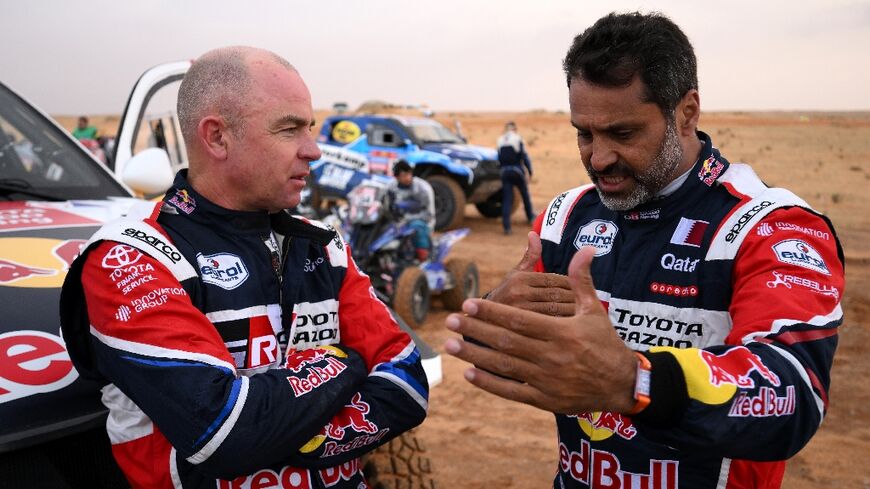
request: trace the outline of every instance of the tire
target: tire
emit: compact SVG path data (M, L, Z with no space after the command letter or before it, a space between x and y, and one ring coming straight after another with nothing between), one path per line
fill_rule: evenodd
M425 321L430 305L430 292L426 276L421 268L414 266L410 266L402 272L397 281L392 301L393 308L408 324L412 328L416 329Z
M486 200L475 204L475 206L481 215L488 218L498 218L502 216L502 200L503 190L501 189L494 193ZM514 197L511 209L511 216L519 209L522 202L522 196L517 188L513 188Z
M436 489L437 485L434 480L430 461L425 448L420 442L413 429L388 442L367 455L363 461L363 471L369 486L373 489Z
M462 258L454 258L447 261L445 265L446 269L452 276L455 282L455 287L443 291L441 296L444 307L449 310L460 310L464 300L468 298L478 297L479 291L479 273L476 264L470 260Z
M435 209L435 230L440 231L458 227L463 223L466 200L464 192L457 182L447 175L433 175L426 178L432 187L434 195Z

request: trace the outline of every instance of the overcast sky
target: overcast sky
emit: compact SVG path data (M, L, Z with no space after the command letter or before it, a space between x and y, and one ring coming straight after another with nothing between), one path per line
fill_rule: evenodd
M3 12L0 33L0 79L52 114L121 113L132 84L145 68L162 62L193 58L216 46L239 44L268 48L289 59L300 71L311 89L315 108L326 108L341 100L353 107L372 98L400 104L425 104L435 110L567 110L567 93L560 64L573 37L609 11L660 10L682 27L694 45L698 57L701 100L703 110L870 110L870 0L734 0L711 2L683 0L642 1L518 0L330 0L312 1L278 0L0 0Z

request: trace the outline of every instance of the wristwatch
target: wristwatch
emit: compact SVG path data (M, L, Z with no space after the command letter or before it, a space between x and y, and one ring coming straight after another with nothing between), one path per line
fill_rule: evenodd
M639 352L634 352L638 359L634 392L635 405L626 413L629 415L635 415L641 412L650 404L651 370L651 364L648 358Z

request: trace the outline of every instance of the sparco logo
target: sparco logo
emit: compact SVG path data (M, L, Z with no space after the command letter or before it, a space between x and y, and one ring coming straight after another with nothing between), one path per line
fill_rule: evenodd
M601 256L610 252L612 248L615 237L618 231L618 227L613 222L604 220L592 220L580 228L574 241L574 245L578 250L585 246L591 246L596 248L595 256Z
M132 228L128 228L123 231L124 235L131 237L148 244L155 249L164 255L173 263L178 263L182 258L181 254L170 245L165 242L159 237L150 235L140 230Z
M756 215L765 208L774 204L770 201L762 201L762 202L754 206L740 217L736 223L732 226L725 239L729 243L734 241L745 225Z
M568 192L564 192L556 197L553 203L550 207L547 218L547 225L553 225L556 220L556 216Z

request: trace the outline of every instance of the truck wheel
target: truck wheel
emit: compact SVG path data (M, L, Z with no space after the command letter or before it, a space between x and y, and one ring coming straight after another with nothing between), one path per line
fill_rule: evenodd
M444 175L433 175L426 178L432 187L434 195L435 210L436 216L435 230L439 231L459 227L464 219L464 214L466 199L464 192L457 182L448 176Z
M470 298L478 297L479 289L479 274L476 264L470 260L462 258L452 258L446 262L445 267L455 281L455 286L442 292L441 296L444 307L450 310L460 310L464 300Z
M475 206L482 216L489 218L497 218L502 216L502 200L503 190L500 190L494 193L486 200L475 204ZM513 190L514 196L511 209L511 215L515 213L519 209L522 202L522 197L518 189L514 188Z
M393 308L408 324L412 328L416 329L424 322L430 308L430 292L426 276L422 269L415 266L411 266L403 270L397 281L392 303Z
M363 461L363 471L369 486L375 489L436 489L436 485L433 475L430 461L425 448L420 442L413 429L397 437L368 454Z

